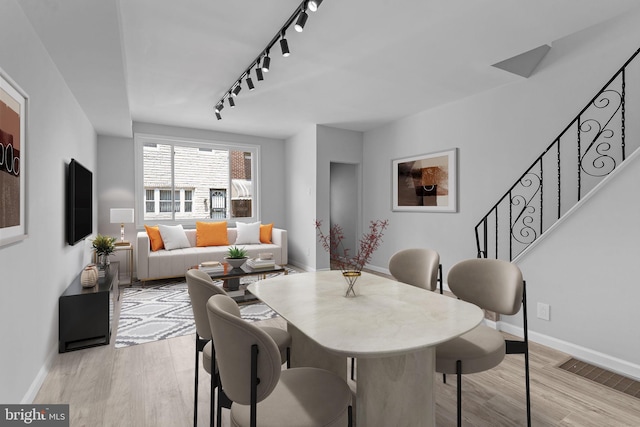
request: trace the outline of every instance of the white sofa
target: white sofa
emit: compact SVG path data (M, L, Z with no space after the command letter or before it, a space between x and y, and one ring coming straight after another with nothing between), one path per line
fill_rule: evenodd
M142 281L185 276L188 269L205 261L222 261L226 254L228 247L234 245L238 231L234 228L228 228L227 233L230 246L216 246L196 247L196 229L190 229L184 230L191 245L191 248L184 248L180 249L151 251L149 238L145 230L137 233L137 254L136 258L137 270L137 278ZM287 231L283 229L272 228L272 244L249 244L237 245L246 249L249 257L257 257L259 253L266 252L272 253L276 264L285 265L288 261Z

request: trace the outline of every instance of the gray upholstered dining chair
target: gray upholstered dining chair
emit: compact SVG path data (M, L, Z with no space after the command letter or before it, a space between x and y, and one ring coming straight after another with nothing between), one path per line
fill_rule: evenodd
M231 425L239 427L255 427L258 423L263 426L345 426L351 424L351 391L346 382L334 373L316 368L294 368L285 370L281 369L279 349L273 339L260 328L241 319L237 305L229 296L213 295L207 303L207 308L213 340L217 346L216 357L222 387L232 402L231 409Z
M480 372L491 369L499 365L507 354L524 354L525 364L525 374L527 425L531 426L528 342L528 337L525 283L520 270L516 265L503 260L491 259L468 259L455 264L449 271L447 281L450 289L459 299L475 304L483 309L506 315L514 315L522 309L524 320L524 339L520 341L505 340L503 335L497 330L484 325L479 326L463 335L439 345L436 349L436 371L445 374L457 374L457 425L462 426L461 389L462 375Z
M434 291L439 283L441 295L443 293L442 284L442 273L439 254L434 250L426 248L409 248L397 252L390 258L388 267L391 274L398 281L429 290Z
M217 286L208 274L197 269L190 269L185 274L196 327L195 350L195 374L194 397L194 427L197 425L198 389L199 365L199 353L203 352L203 366L208 373L212 375L211 386L210 415L211 425L213 425L214 404L213 399L216 380L216 371L212 364L215 360L215 349L211 342L212 338L206 306L208 299L214 295L227 295L221 286ZM280 350L282 363L287 363L287 367L290 367L290 358L291 336L287 331L276 327L261 327L274 339ZM219 402L224 404L221 406L230 407L230 402L223 393L219 391Z

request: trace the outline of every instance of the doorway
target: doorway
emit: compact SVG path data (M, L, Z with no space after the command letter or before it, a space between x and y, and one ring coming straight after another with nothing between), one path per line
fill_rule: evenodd
M354 164L330 162L330 227L338 224L342 227L344 235L343 245L345 249L348 249L349 256L353 256L357 255L358 243L357 237L360 227L359 213L360 209L360 195L359 164Z

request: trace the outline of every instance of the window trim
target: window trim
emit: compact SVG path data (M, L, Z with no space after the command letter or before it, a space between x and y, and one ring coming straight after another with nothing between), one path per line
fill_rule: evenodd
M222 150L251 152L254 159L251 166L252 186L252 198L253 216L240 218L226 218L229 227L234 227L236 222L259 222L261 217L260 170L260 156L261 146L256 144L248 144L225 141L197 139L140 133L135 133L134 138L134 147L135 201L136 211L143 213L137 216L137 228L142 230L145 225L165 224L170 225L181 224L187 228L195 228L196 221L206 221L210 218L176 219L173 212L173 219L169 220L156 219L152 220L145 220L145 194L143 169L144 153L144 144L160 144L185 146L208 150ZM172 155L171 162L171 190L175 192L174 159ZM232 184L231 176L229 176L228 187L230 192Z

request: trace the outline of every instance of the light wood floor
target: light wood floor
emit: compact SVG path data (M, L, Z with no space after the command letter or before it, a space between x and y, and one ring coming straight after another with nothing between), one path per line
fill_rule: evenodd
M187 336L118 349L114 349L115 330L111 345L98 347L57 355L51 370L33 403L49 404L62 403L70 404L71 426L163 426L172 427L193 425L193 389L194 335ZM562 370L556 366L569 359L567 355L531 342L530 354L533 426L562 426L601 427L640 426L640 400ZM524 368L523 357L519 355L507 355L505 360L499 367L487 372L463 377L463 426L510 427L526 425L524 401ZM456 426L455 395L455 378L450 376L444 385L439 374L436 383L437 407L436 421L439 427ZM205 426L209 423L209 376L200 366L199 409L198 425ZM281 318L263 322L285 328ZM229 426L228 413L224 410L223 425ZM116 307L116 319L120 310ZM397 426L405 425L398 420Z

